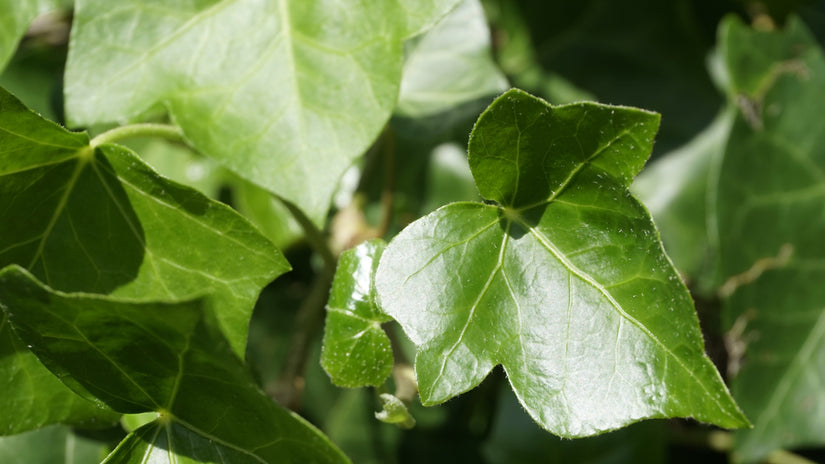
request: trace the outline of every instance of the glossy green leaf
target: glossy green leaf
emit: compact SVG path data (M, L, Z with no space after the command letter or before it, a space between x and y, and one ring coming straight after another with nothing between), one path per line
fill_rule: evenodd
M0 0L0 74L14 53L20 40L33 20L40 14L66 6L71 1L63 0Z
M385 247L385 242L376 239L364 243L341 254L336 271L328 303L321 364L335 384L343 387L380 386L385 382L392 370L393 356L390 341L380 324L392 320L377 308L374 301L375 293L373 281L380 257Z
M736 434L735 457L741 461L758 461L776 448L825 444L825 288L822 284L825 279L825 217L822 213L825 196L825 121L820 117L825 101L825 55L800 20L791 17L783 31L755 32L734 18L724 22L720 34L734 88L739 94L740 109L728 141L718 183L718 219L723 277L728 279L722 290L728 297L723 314L732 330L728 338L736 349L732 356L733 393L753 422L754 428Z
M104 296L56 292L37 282L29 273L16 266L0 271L0 286L3 290L3 309L8 313L15 331L62 381L77 391L93 395L120 413L159 412L159 419L132 432L106 459L105 463L167 462L171 463L218 462L226 463L349 462L323 435L298 416L278 406L257 387L226 339L206 299L175 303L135 303Z
M0 181L0 267L15 263L26 268L55 289L99 293L144 300L185 298L211 291L216 303L218 317L236 353L243 353L250 314L260 288L290 268L281 254L245 220L225 205L208 199L198 192L160 177L129 150L116 145L105 145L92 149L86 134L72 133L35 115L4 91L0 91Z
M113 9L108 0L77 0L66 77L65 95L68 119L73 126L132 119L149 109L164 104L194 146L244 177L300 206L316 223L323 220L338 179L355 158L363 153L382 129L395 104L401 77L403 39L446 13L457 0L403 0L370 4L300 0L165 2L154 0L130 0Z
M417 117L435 114L476 99L497 94L507 89L507 81L493 62L490 47L490 32L479 0L463 0L456 8L433 28L424 34L409 41L406 46L407 53L396 114L408 117Z
M102 443L74 434L69 427L61 426L53 426L13 436L0 438L0 462L7 464L97 464L105 457L107 449Z
M642 110L585 103L554 107L516 89L503 94L482 114L471 135L468 160L479 191L490 203L453 203L411 224L390 243L381 259L375 280L381 308L398 321L418 348L415 366L423 404L437 404L474 387L498 364L502 365L520 402L541 426L562 437L582 437L614 429L644 418L685 416L731 428L748 425L706 354L691 298L666 255L647 211L628 191L628 185L648 158L659 116Z

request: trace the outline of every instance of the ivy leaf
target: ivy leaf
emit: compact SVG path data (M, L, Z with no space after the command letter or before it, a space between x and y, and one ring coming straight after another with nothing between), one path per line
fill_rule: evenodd
M227 207L157 175L135 155L123 147L107 145L91 149L88 135L70 132L35 115L4 90L0 89L0 228L0 268L14 263L25 267L49 285L60 290L107 294L137 300L186 298L212 290L218 317L236 353L243 353L249 318L259 290L268 282L288 269L288 262L250 224ZM0 384L4 393L0 399L4 414L0 420L0 433L14 433L56 422L87 424L93 417L102 423L116 420L112 413L76 398L47 371L9 330L4 320L0 326ZM18 412L29 419L18 421ZM209 244L198 249L194 244Z
M726 298L723 316L731 330L727 338L732 351L729 373L734 375L731 390L753 421L754 429L737 432L733 456L740 461L759 461L775 449L800 446L818 446L825 443L825 384L822 377L825 355L825 292L819 283L825 280L825 218L822 213L825 194L825 121L818 116L825 101L825 57L820 46L798 18L789 18L783 31L753 31L737 19L728 19L720 28L720 39L740 106L727 146L719 178L717 215L723 277L728 278L721 291Z
M490 32L479 0L465 0L433 28L420 36L409 41L406 45L407 56L404 66L398 105L395 114L407 117L430 116L480 98L498 94L507 89L507 81L492 59L490 47Z
M48 424L62 423L89 428L105 427L117 423L118 415L101 403L88 401L78 396L68 389L44 367L19 338L12 332L5 314L0 314L0 392L4 392L0 399L0 405L4 413L0 417L0 435L12 435L38 428ZM0 291L0 305L4 299ZM7 445L0 443L0 449Z
M628 193L628 185L648 157L659 118L656 114L628 108L585 103L555 107L515 89L499 97L480 117L470 137L469 164L480 192L490 203L453 203L409 225L386 247L375 278L380 307L399 322L417 347L416 370L422 403L432 406L477 386L496 364L502 365L520 402L541 426L562 437L590 436L650 417L691 417L725 427L740 427L748 425L707 356L690 296L663 251L657 233L644 207Z
M95 396L120 413L158 412L158 419L134 431L103 461L108 463L173 462L275 463L286 462L349 462L322 434L296 415L278 406L259 389L231 347L204 299L175 303L136 303L105 296L57 292L37 282L31 274L15 265L0 271L0 287L4 290L3 309L8 313L15 331L62 381L77 391Z
M173 2L157 9L153 0L134 0L112 9L109 0L83 0L76 3L65 86L67 116L71 125L82 125L132 119L160 105L165 106L196 148L215 158L240 175L296 204L318 223L323 220L339 178L354 159L368 148L387 120L397 99L403 57L402 40L447 12L457 0L401 0L373 5L301 0Z
M72 133L37 116L6 92L0 90L0 176L0 203L5 207L0 213L0 267L14 263L25 267L50 286L60 290L108 294L125 298L148 300L188 298L212 290L218 317L234 349L240 354L244 351L249 317L260 289L290 267L277 249L244 219L225 205L208 199L198 192L160 177L128 149L115 145L103 145L93 149L86 134Z
M393 357L390 341L380 324L392 320L376 307L373 281L380 257L386 243L377 239L366 242L341 254L334 278L328 305L321 361L322 366L335 384L346 387L379 386L383 384L392 371Z
M71 5L71 0L0 0L0 74L14 53L20 40L34 19L40 14Z

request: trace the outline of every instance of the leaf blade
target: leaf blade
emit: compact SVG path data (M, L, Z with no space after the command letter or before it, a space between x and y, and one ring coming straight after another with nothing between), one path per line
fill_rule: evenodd
M497 363L503 365L517 396L536 422L552 432L569 438L592 435L649 417L689 416L729 427L748 425L706 355L691 299L662 248L647 211L626 190L631 179L641 168L649 152L659 116L638 110L592 104L553 107L515 89L501 96L479 119L470 138L470 165L482 195L502 206L455 202L411 224L390 243L380 262L376 284L382 308L400 323L417 347L416 370L423 404L437 404L477 385Z

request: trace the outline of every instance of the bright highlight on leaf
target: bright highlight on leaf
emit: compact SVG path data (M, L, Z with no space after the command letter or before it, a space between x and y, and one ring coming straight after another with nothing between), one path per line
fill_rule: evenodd
M691 298L663 250L658 235L645 208L628 192L628 185L649 156L659 119L657 114L629 108L584 103L555 107L516 89L503 94L481 115L471 135L468 160L481 195L495 204L455 203L442 208L408 226L387 247L375 276L380 307L398 321L418 348L416 370L422 402L427 405L443 402L478 385L494 366L501 363L520 402L541 426L562 437L580 437L615 429L644 418L688 417L730 428L748 425L706 354Z
M393 356L390 341L380 324L392 320L376 307L373 281L380 256L386 246L382 240L371 240L341 254L333 283L328 305L321 364L336 385L347 387L381 386L392 372Z
M342 463L349 460L318 431L298 416L278 406L258 388L227 341L206 299L175 303L133 303L105 296L61 293L44 286L19 267L13 266L0 271L0 288L4 289L3 308L8 314L16 332L46 366L75 391L100 400L116 411L129 414L153 411L161 413L158 419L129 434L104 462L109 463L137 463L218 462L230 464L299 462Z

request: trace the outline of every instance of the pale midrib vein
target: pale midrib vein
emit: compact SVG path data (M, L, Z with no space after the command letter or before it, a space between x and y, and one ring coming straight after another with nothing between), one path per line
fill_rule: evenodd
M379 320L370 319L366 317L357 314L346 309L328 306L326 311L340 314L371 324L376 323L380 324Z
M185 362L185 356L191 347L192 332L188 331L185 338L186 342L184 347L178 354L178 372L176 376L166 409L166 410L171 412L178 394L181 381L184 374Z
M513 222L508 220L503 236L496 265L482 288L478 296L472 305L466 321L454 344L442 358L442 363L438 374L431 384L436 385L443 375L448 360L452 355L462 341L466 332L472 321L475 313L479 305L489 289L495 277L502 269L504 257L508 242L510 230Z
M730 417L734 417L719 401L716 395L712 394L706 385L695 375L693 371L686 366L681 359L660 340L646 327L626 312L610 293L599 283L568 260L566 256L551 243L549 239L533 227L523 222L519 221L521 225L531 232L532 235L570 272L580 279L590 285L605 297L613 308L625 319L634 325L653 341L666 353L675 360L680 367L706 392L706 396L714 402L724 414Z
M15 170L11 171L6 171L0 172L0 177L5 176L13 175L45 167L51 166L58 165L75 158L79 157L76 153L72 155L64 158L57 158L43 163L32 165L27 165Z
M77 164L66 186L65 190L58 203L53 214L42 235L38 247L27 268L32 270L37 260L41 258L46 244L54 227L66 206L76 184L83 170L88 162L78 157Z
M253 452L242 448L237 445L228 442L211 434L206 432L174 415L170 415L171 419L179 424L183 427L188 429L192 432L220 445L251 457L262 464L268 464L266 460Z
M796 378L804 368L795 369L794 375L788 374L797 366L806 366L806 361L811 358L825 335L825 310L823 310L809 336L805 342L794 357L779 383L773 391L768 404L762 411L754 422L754 430L753 437L748 441L761 440L761 432L767 431L767 427L760 427L760 424L768 423L772 420L776 419L777 411L781 404L787 396L788 392L793 385L791 378Z
M167 427L158 426L154 431L154 434L151 439L147 444L147 446L143 456L141 460L141 464L146 464L148 463L153 451L157 447L155 444L157 441L162 429ZM168 441L168 434L167 439Z
M293 72L291 73L293 89L292 94L297 102L298 106L304 106L302 99L300 83L298 77L294 46L290 21L291 19L288 3L288 0L278 0L278 8L281 26L281 32L283 35L285 44L286 58ZM303 118L299 116L296 119L298 131L298 137L303 152L307 152L306 133Z

